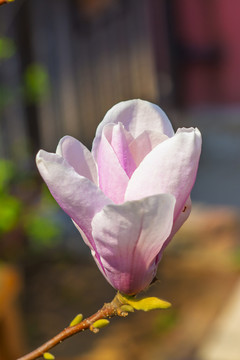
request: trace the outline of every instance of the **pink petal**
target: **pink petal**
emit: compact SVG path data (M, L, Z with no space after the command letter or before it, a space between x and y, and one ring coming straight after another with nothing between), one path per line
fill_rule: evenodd
M96 160L100 140L103 129L106 124L112 123L116 124L120 122L124 125L125 129L130 132L135 139L139 135L146 130L154 131L158 131L170 137L174 135L174 130L173 132L172 126L166 114L156 105L144 100L136 99L121 102L112 107L106 114L103 120L99 125L97 129L95 138L93 142L93 146L92 151Z
M174 222L171 233L170 234L166 241L164 243L156 259L156 263L158 264L165 249L173 237L180 228L188 218L191 212L191 201L190 196L189 196L181 212L178 216Z
M125 171L121 165L117 156L110 143L112 134L112 126L108 124L104 129L98 151L97 161L98 167L99 181L99 185L107 197L108 197L116 203L120 203L124 201L124 196L125 192L129 179Z
M83 231L73 219L72 220L72 221L75 226L79 232L82 238L85 243L91 250L92 251L93 249L93 245L92 247L93 241L91 236L90 239L92 240L91 243Z
M190 196L189 196L182 210L174 222L172 230L168 240L164 246L165 247L173 237L176 233L181 227L188 218L191 212L191 200Z
M94 182L98 186L98 177L96 164L90 151L80 142L74 138L70 136L64 136L59 142L57 148L56 153L64 158L75 170L78 174L83 176Z
M144 158L151 150L162 142L168 139L168 136L157 131L145 131L142 133L135 139L130 143L129 148L136 165L138 167L140 163Z
M109 128L109 131L111 128L111 139L108 139L122 167L126 173L129 179L136 168L136 166L130 151L128 143L133 140L132 136L131 139L127 138L128 135L122 124L118 123L117 125L114 125L110 124L105 126Z
M91 222L96 213L100 211L104 206L111 203L111 200L106 197L103 193L93 182L77 173L72 166L69 165L68 162L59 155L50 153L40 150L37 155L36 162L41 175L46 183L50 191L55 199L64 211L68 214L84 233L86 236L93 249L96 249L92 237Z
M174 219L176 219L181 212L190 194L192 188L195 181L198 165L201 149L201 136L198 129L182 129L173 137L163 142L152 150L144 159L134 173L129 181L126 191L125 200L134 200L161 193L168 193L173 194L176 199L176 205Z
M163 244L171 232L175 202L175 198L169 194L162 194L135 201L129 202L119 205L109 205L103 208L93 219L92 223L93 235L98 253L105 271L105 275L107 279L115 288L124 293L129 294L137 293L149 285L155 275L156 269L155 258L161 249Z

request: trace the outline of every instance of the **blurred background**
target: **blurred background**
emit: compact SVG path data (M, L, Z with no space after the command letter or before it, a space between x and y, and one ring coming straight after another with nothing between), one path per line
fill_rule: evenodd
M78 312L88 316L114 296L114 291L103 278L73 225L52 199L36 169L34 158L39 148L54 152L60 138L66 134L74 136L90 148L97 126L108 109L120 101L139 97L158 104L166 111L175 128L197 126L203 134L203 150L196 184L192 192L193 210L190 218L166 250L158 272L159 281L146 294L162 297L173 304L171 309L159 312L130 314L128 319L113 319L110 326L96 336L89 332L76 335L51 351L60 359L87 360L133 360L240 360L239 330L240 316L240 224L239 219L240 193L239 189L240 177L240 39L240 4L237 0L17 0L0 7L0 338L0 360L13 360L38 346L67 326Z

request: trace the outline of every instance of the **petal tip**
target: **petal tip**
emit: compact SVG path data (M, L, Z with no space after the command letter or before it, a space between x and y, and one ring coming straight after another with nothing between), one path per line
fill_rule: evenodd
M35 157L36 161L37 164L41 162L42 161L42 157L44 150L40 149L36 155L36 159Z

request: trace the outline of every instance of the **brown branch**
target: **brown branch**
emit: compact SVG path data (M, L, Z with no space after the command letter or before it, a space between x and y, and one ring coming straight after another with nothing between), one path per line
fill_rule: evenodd
M70 326L66 328L54 337L33 351L26 355L17 359L18 360L31 360L36 359L42 356L46 352L64 340L79 332L84 330L89 329L94 332L98 332L98 329L94 328L92 324L96 321L101 319L110 318L117 315L120 316L126 316L127 312L121 310L121 305L123 305L119 300L118 295L116 295L112 302L104 304L104 306L94 314L80 322L80 323L74 326Z

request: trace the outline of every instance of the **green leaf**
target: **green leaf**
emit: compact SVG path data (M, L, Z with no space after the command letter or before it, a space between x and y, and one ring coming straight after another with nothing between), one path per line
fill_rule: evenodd
M91 325L95 328L102 328L108 325L109 324L109 320L105 319L101 319L96 321Z
M126 304L131 306L136 310L148 311L158 309L166 309L170 307L171 305L170 303L164 300L160 299L156 297L148 297L140 299L137 299L133 297L125 295L119 293L118 296L119 299L122 304Z
M130 305L126 304L121 306L121 310L125 312L134 312L134 308Z
M45 352L43 355L44 359L48 360L52 360L55 359L55 356L52 354L48 352Z
M78 314L78 316L77 314L71 322L69 326L71 327L76 325L78 324L82 321L83 317L83 316L82 314Z

